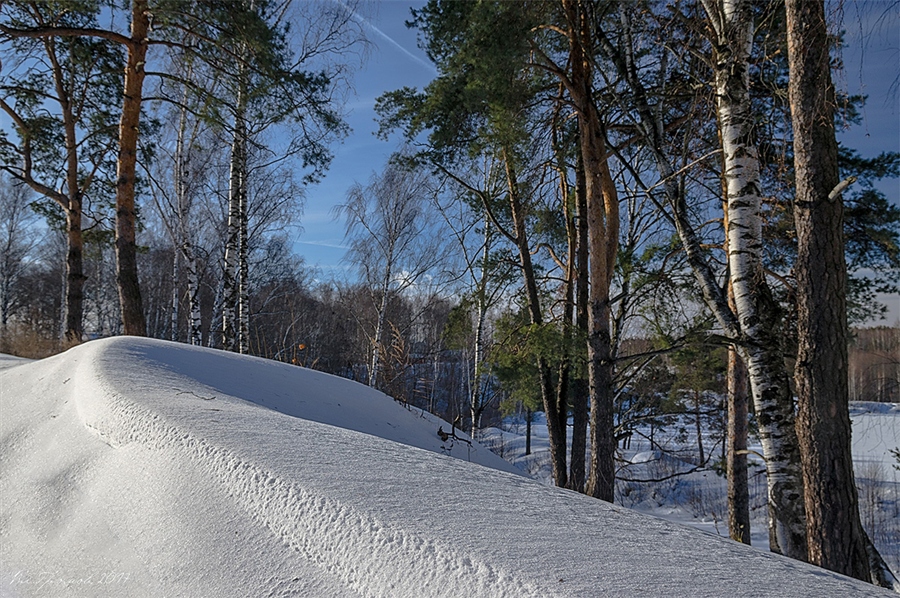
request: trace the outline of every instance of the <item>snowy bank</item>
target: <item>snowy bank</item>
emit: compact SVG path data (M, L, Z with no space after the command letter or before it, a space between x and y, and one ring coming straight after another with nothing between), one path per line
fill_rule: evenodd
M436 435L440 420L414 412L362 385L294 366L154 340L121 337L89 343L40 362L1 362L0 382L0 596L413 596L872 596L878 588L684 527L526 479L484 448L457 441L451 448Z

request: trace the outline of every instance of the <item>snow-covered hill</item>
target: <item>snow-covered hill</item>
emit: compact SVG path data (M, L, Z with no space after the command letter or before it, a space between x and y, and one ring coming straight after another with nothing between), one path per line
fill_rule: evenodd
M91 342L41 362L1 361L0 387L0 596L493 596L872 596L880 592L874 587L701 532L526 479L484 448L457 441L452 447L437 436L437 426L451 427L358 384L293 366L153 340L124 337Z

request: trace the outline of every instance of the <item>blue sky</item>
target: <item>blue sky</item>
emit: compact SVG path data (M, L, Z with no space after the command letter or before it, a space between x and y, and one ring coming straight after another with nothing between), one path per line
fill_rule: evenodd
M353 78L355 93L349 100L347 121L353 132L343 143L334 147L335 159L324 181L307 190L306 208L302 220L303 231L299 236L295 248L308 265L318 267L323 278L339 275L343 268L343 224L333 219L332 208L343 201L349 187L356 182L365 184L373 173L380 171L389 156L397 147L397 141L385 142L373 136L377 128L374 109L375 98L387 91L406 86L422 88L435 76L436 72L416 43L416 31L407 28L404 22L410 18L410 6L422 6L424 2L386 0L379 3L365 2L363 7L371 49L368 60ZM865 156L873 156L885 150L900 151L900 64L900 16L896 5L881 0L829 4L833 8L842 6L847 46L843 51L844 69L834 77L838 88L853 94L863 93L869 96L861 125L839 133L839 139ZM881 187L895 202L900 203L900 181L893 180ZM900 297L890 297L891 324L900 316Z
M305 210L302 219L302 231L294 248L309 265L318 267L325 280L340 273L342 268L344 224L334 219L332 213L333 207L342 203L349 188L356 182L366 184L371 175L381 170L392 152L397 149L397 140L386 142L375 138L376 126L375 99L383 93L406 86L422 88L434 78L436 70L416 44L416 31L407 28L403 22L411 18L410 6L422 6L425 2L387 1L377 4L369 3L359 12L365 12L366 33L371 44L368 60L353 78L355 92L349 99L347 121L352 129L351 135L333 149L335 158L324 180L307 190Z

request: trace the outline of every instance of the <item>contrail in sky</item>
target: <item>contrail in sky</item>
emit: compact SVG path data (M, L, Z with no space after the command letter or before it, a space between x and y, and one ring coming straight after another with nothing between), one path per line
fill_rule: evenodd
M353 18L371 30L377 35L387 41L411 59L425 67L436 74L437 70L434 65L413 54L392 38L376 26L368 19L360 15L341 0L332 0L341 6L351 14Z

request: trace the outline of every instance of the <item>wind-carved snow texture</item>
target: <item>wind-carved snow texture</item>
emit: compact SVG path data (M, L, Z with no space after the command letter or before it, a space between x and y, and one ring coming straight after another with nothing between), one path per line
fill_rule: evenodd
M465 462L469 458L489 464L493 456L477 445L453 458L442 454L436 419L418 415L364 386L297 367L148 339L119 338L92 342L53 358L0 370L0 595L27 596L412 596L758 596L867 596L879 593L874 587L568 491L547 487L519 475Z
M85 425L114 449L134 442L156 450L173 450L210 472L255 519L280 536L286 544L312 562L336 576L361 595L386 596L416 596L433 591L447 595L477 595L542 596L537 589L491 567L456 552L453 548L393 527L337 501L310 492L242 459L225 449L213 446L176 426L167 425L161 418L107 388L102 374L79 376L80 380L90 380L103 390L100 400L91 400L82 411ZM416 563L415 567L398 571L386 563ZM306 430L318 436L325 435L326 431Z

